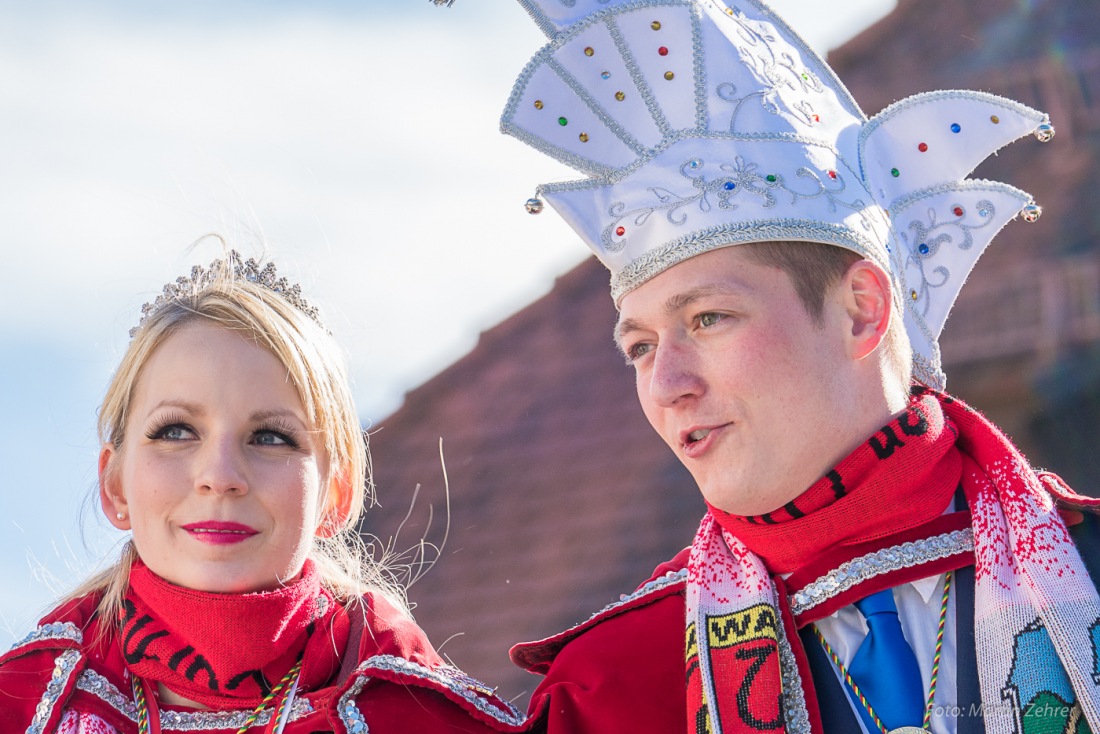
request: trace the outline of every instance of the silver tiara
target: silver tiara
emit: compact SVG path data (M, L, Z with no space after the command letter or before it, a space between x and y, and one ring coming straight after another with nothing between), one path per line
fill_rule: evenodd
M200 265L193 266L189 276L182 276L164 286L162 293L153 301L143 304L140 322L128 332L132 339L152 315L171 302L193 297L221 278L227 277L231 280L255 283L277 294L324 329L318 309L304 298L299 285L277 275L274 263L268 262L262 266L253 258L244 260L236 250L229 250L226 260L216 259L206 268Z

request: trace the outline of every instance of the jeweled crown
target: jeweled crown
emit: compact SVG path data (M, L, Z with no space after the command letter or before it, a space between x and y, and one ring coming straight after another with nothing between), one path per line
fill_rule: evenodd
M1045 114L992 94L964 91L931 92L904 99L869 120L824 60L761 0L518 0L550 39L521 73L502 115L501 130L588 175L581 181L542 185L537 191L562 215L610 270L614 301L669 267L702 252L739 243L779 240L818 242L844 247L875 261L892 274L894 290L913 346L915 376L927 385L943 388L938 338L959 290L984 248L1000 228L1019 213L1032 222L1040 211L1027 193L1006 184L966 178L981 161L1001 147L1030 132L1047 141L1054 134ZM531 213L542 211L541 199L526 202Z
M245 281L259 285L279 295L288 303L307 316L324 330L318 309L305 299L298 284L291 283L284 277L278 276L275 264L269 261L262 266L253 257L246 260L235 250L230 250L224 259L216 259L207 268L200 265L193 266L189 276L182 276L164 286L162 293L153 301L142 305L142 316L138 324L130 330L129 334L132 339L150 318L165 305L174 301L195 296L219 280Z

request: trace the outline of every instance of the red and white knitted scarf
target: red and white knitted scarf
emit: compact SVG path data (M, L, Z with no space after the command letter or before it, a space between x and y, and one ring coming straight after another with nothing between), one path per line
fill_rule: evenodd
M975 564L975 636L986 734L1027 734L1018 724L1039 706L1059 704L1100 732L1100 600L1049 492L1059 491L1050 475L1038 475L999 430L958 399L920 389L904 414L883 428L792 503L764 516L739 517L711 508L694 539L688 568L687 619L688 733L735 734L764 731L804 734L822 733L815 692L797 629L878 590ZM960 484L970 511L942 514ZM1075 498L1087 505L1098 501Z

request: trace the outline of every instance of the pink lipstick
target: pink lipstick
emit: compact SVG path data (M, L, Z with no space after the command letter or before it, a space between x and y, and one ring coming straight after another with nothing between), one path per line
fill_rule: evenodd
M189 524L182 527L195 539L206 543L218 545L240 543L260 532L249 526L239 523L222 521L208 520Z

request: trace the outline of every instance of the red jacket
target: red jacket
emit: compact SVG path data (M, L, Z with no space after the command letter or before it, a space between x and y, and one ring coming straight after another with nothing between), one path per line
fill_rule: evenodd
M333 685L296 696L285 734L368 732L372 734L517 732L523 728L524 717L480 683L444 663L418 626L379 597L365 596L366 617L352 612L353 626L349 649L359 650L355 661L347 661ZM50 612L38 628L0 658L0 732L54 732L65 709L92 712L124 734L136 731L137 711L123 665L119 642L113 628L104 629L94 614L96 599L87 598ZM224 724L203 731L234 734L249 712L201 712L178 707L161 706L161 729L165 732L196 729L199 724ZM268 721L268 711L255 726Z
M690 731L687 718L687 692L685 655L686 569L690 548L658 567L645 584L584 622L548 639L515 645L510 652L513 662L531 672L546 676L533 694L529 708L530 732L554 734L602 734L609 732L673 733ZM1093 581L1100 579L1100 510L1057 498L1073 539ZM820 653L811 663L821 663L812 670L815 685L830 684L832 688L818 688L820 702L829 709L823 729L830 734L860 731L844 692L840 690L829 659ZM959 701L980 705L973 633L973 577L970 573L970 605L962 604L956 612L956 636L970 641L959 645L954 662L958 671L972 671L974 675L957 674ZM971 720L981 726L980 717ZM808 643L816 649L816 639Z
M690 549L686 549L670 561L658 567L651 578L636 591L597 613L585 622L544 640L516 645L510 652L513 662L531 672L546 676L533 694L529 709L532 731L577 734L605 734L609 732L684 732L686 727L687 692L685 670L685 596L686 566Z

